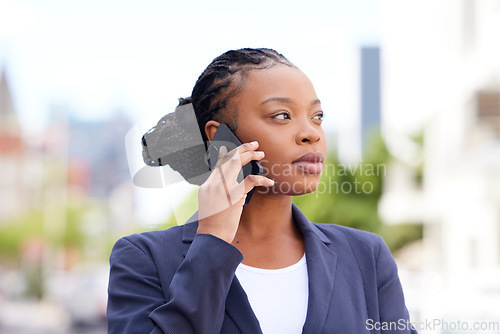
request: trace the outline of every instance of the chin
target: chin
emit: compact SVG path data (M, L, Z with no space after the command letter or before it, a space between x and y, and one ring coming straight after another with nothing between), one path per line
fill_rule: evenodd
M308 194L316 191L318 187L318 182L313 183L304 185L304 189L303 187L302 191L297 191L290 195L296 196Z
M308 194L314 192L318 188L319 180L319 175L316 181L315 179L308 180L304 180L304 178L300 178L299 180L281 180L275 179L276 182L274 186L270 187L258 187L258 192L264 194L278 194L292 196L296 196Z

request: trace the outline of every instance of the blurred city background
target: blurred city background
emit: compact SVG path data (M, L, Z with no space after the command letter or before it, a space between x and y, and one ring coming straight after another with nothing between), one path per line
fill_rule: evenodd
M177 98L189 96L197 77L212 59L226 50L243 47L272 47L285 55L312 79L326 115L323 123L328 137L328 162L338 168L323 175L323 181L338 188L293 198L311 221L341 224L375 232L383 237L396 259L412 321L500 322L500 40L500 0L377 0L235 3L147 1L140 4L122 1L0 0L0 333L106 333L105 320L109 255L114 242L123 235L181 224L196 210L196 188L182 183L160 189L139 188L131 182L142 157L135 152L141 135L177 106ZM459 333L455 330L437 328L420 333ZM500 333L499 327L475 333ZM354 192L356 185L367 187ZM379 166L375 173L368 166Z

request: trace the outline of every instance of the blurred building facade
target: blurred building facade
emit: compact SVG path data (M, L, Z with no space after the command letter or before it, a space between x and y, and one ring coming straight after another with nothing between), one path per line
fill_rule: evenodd
M135 216L135 206L134 193L127 162L125 144L125 135L132 126L132 122L123 111L116 111L110 119L95 121L86 121L69 118L68 123L68 184L74 196L90 197L99 201L106 201L109 214L106 219L111 228L120 231L130 230Z
M479 0L414 1L382 0L383 41L382 46L383 76L383 100L384 112L395 115L400 111L407 113L424 113L426 122L420 123L424 132L423 159L423 182L420 187L412 178L408 168L403 166L395 167L399 173L388 173L393 179L381 204L381 211L387 221L398 222L420 220L424 222L424 237L419 267L420 279L408 279L416 293L408 293L411 303L421 318L455 316L490 319L500 316L498 309L500 302L500 60L500 0ZM418 148L405 144L405 140L392 140L392 149L407 155L402 160L418 159ZM393 123L383 129L393 138L404 137Z
M0 202L0 222L5 220L26 208L23 198L28 194L25 190L22 170L27 157L25 156L26 151L20 125L18 120L11 93L5 69L0 69L0 188L3 194L5 194Z
M381 97L380 59L380 46L365 46L360 49L361 55L361 132L361 141L362 147L365 147L369 134L375 131L380 131L381 113L381 105L380 101Z
M11 88L5 71L0 71L0 235L5 239L0 252L0 329L11 333L24 325L11 315L24 308L37 309L36 300L43 299L57 317L37 320L32 326L39 328L66 327L73 323L101 323L105 316L107 276L108 272L107 261L110 244L119 236L133 232L135 220L135 198L125 152L125 135L133 124L123 111L118 111L111 118L95 121L82 120L73 117L71 107L61 104L55 104L49 107L51 117L45 127L38 133L25 133L17 114Z

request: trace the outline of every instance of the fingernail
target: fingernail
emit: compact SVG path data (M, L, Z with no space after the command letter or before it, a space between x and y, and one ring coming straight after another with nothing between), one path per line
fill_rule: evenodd
M254 145L258 145L258 142L257 141L253 141L249 144Z
M275 181L271 179L268 179L271 184L274 185Z

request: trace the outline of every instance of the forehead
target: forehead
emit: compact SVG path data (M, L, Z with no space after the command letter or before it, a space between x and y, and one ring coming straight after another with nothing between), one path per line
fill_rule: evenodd
M279 65L263 70L253 70L248 73L244 87L235 102L258 104L268 99L278 97L292 99L296 103L300 104L305 103L310 104L312 101L317 99L316 93L310 80L303 72L296 68Z

